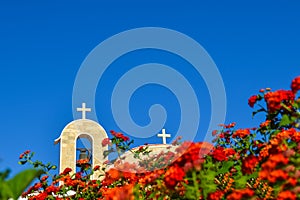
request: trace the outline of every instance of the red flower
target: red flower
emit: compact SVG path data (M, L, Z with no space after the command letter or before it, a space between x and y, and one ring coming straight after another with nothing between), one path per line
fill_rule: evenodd
M44 190L49 194L51 194L53 191L55 193L56 192L60 189L56 187L57 186L51 185L49 186Z
M237 124L234 122L231 123L227 125L225 124L219 124L219 126L224 127L226 129L232 128Z
M221 133L217 136L222 139L223 138L225 138L225 134L223 133Z
M30 150L26 150L26 151L22 153L19 157L19 159L22 159L24 156L29 154L30 152Z
M234 149L230 148L227 148L223 151L225 151L225 154L227 157L235 155L236 151Z
M34 190L38 190L39 189L43 186L42 183L36 183L33 188Z
M251 155L249 156L248 156L243 160L242 165L242 169L243 173L247 174L251 174L254 170L254 169L258 163L259 161L258 157Z
M128 141L129 139L129 137L125 136L121 133L118 133L112 130L113 131L110 131L113 136L124 141Z
M65 170L61 173L64 175L65 175L72 171L72 169L70 168L65 168Z
M82 175L82 173L81 172L77 172L75 175L75 179L81 179Z
M257 95L255 95L251 96L248 100L248 105L253 108L258 99Z
M31 199L34 200L45 200L48 196L49 195L45 192L43 192L37 195L32 197Z
M218 190L214 192L209 194L207 199L210 200L221 200L224 195L224 192L219 190Z
M48 176L44 176L39 180L44 181L46 181L48 178Z
M111 144L110 139L108 138L106 138L102 140L102 145L103 147L107 145Z
M187 172L193 168L193 164L190 162L189 162L185 163L185 165L183 167L184 171Z
M292 81L291 86L291 90L295 93L300 90L300 76L297 77Z
M111 161L107 160L102 163L105 165L106 165L110 163L110 162Z
M212 136L216 136L218 132L219 131L216 130L212 131Z
M101 166L97 165L92 169L95 171L99 170L101 168L99 167Z
M225 151L223 147L217 147L213 152L212 154L213 158L217 160L218 161L222 161L227 160L226 152Z

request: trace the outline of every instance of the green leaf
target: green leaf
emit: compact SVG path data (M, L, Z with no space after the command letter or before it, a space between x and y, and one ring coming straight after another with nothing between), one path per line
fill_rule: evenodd
M12 197L14 195L13 192L12 192L7 184L7 182L1 182L0 185L0 199L8 199Z
M229 169L234 165L234 161L224 161L222 167L221 167L219 171L218 169L218 174L225 173L229 172Z
M290 117L287 115L283 115L281 120L279 124L279 126L285 126L290 124L291 122Z
M247 181L251 178L257 178L258 174L257 176L257 173L252 173L254 174L248 175L237 176L235 179L234 177L235 181L235 185L236 189L241 189L246 188Z
M6 194L4 195L9 195L9 198L18 199L19 196L21 196L22 192L29 186L34 179L38 177L44 173L42 170L29 169L21 172L16 175L11 179L7 181L4 187L7 187L5 191Z

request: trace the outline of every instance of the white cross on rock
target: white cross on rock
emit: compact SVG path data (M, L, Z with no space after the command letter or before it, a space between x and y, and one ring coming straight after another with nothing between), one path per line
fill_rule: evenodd
M166 138L170 138L172 136L170 134L166 134L166 133L165 129L162 129L162 134L157 134L158 137L162 137L163 141L163 144L166 144Z
M79 112L82 112L82 119L86 119L86 112L91 112L91 108L86 108L86 103L82 103L82 107L81 108L77 108L78 113Z

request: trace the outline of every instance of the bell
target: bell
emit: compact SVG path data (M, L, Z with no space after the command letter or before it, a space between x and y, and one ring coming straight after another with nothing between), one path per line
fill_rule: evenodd
M79 159L82 160L87 160L85 159L89 160L89 157L88 153L89 155L88 149L82 148L78 148L79 152L80 150Z

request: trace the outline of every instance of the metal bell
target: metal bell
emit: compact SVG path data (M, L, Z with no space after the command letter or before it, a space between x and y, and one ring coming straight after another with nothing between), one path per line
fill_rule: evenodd
M89 150L85 148L78 148L77 150L81 151L80 152L79 157L80 161L81 159L86 160L86 159L89 160L90 159L89 156Z

